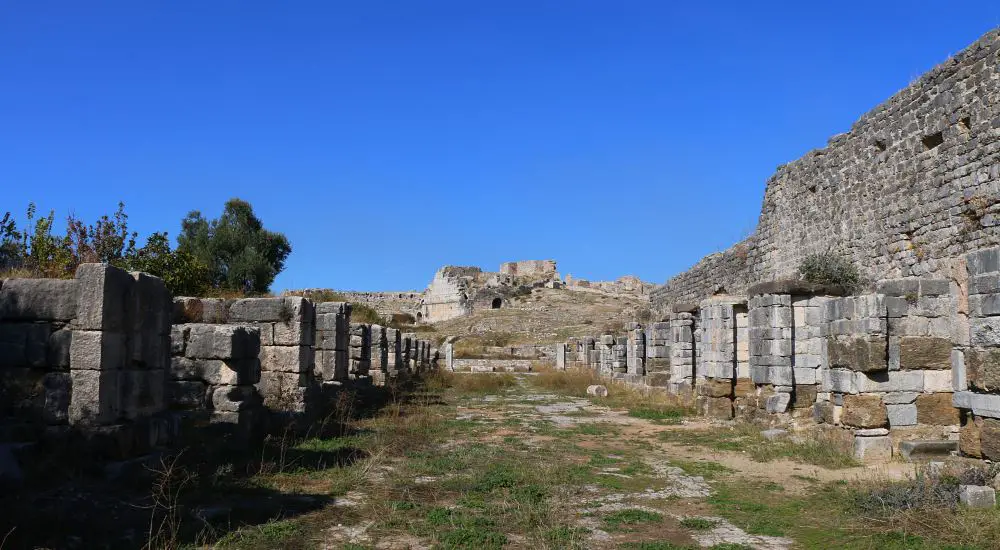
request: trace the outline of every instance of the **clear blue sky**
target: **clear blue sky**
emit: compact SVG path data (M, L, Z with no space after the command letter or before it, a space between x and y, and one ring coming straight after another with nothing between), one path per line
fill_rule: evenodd
M597 280L632 274L657 283L747 235L756 222L766 179L776 167L820 145L918 76L1000 23L1000 3L993 1L796 2L500 1L55 1L4 1L0 11L0 209L22 213L29 200L62 216L71 211L89 221L125 202L134 228L143 234L165 229L175 238L181 218L193 208L217 217L226 198L248 199L269 228L286 233L295 249L274 289L320 286L362 290L423 288L440 264L478 265L495 271L503 260L554 258L563 272Z

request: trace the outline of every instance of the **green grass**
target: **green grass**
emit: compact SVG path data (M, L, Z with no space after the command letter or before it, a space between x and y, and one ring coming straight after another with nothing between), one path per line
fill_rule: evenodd
M305 541L307 532L302 525L292 520L282 520L280 521L273 521L259 525L245 527L227 534L218 541L217 546L224 548L255 549L259 548L266 549L277 547L288 548L302 548L306 547Z
M721 474L733 473L733 470L721 464L710 461L687 461L676 459L670 461L671 464L680 468L687 474L704 477L706 479L712 479Z
M662 424L678 424L686 416L689 410L679 407L637 407L629 409L628 414L630 417L643 419L652 421Z
M695 530L709 530L714 528L720 523L716 520L707 519L705 518L692 517L690 518L685 518L681 520L680 524L684 527Z
M659 522L663 522L663 517L661 514L641 509L624 509L607 514L602 520L607 529L618 530L626 525L636 525L644 523Z

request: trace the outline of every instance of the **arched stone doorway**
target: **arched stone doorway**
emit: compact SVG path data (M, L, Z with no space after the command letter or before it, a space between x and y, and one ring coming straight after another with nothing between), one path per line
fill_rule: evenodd
M498 297L492 300L491 307L493 309L500 309L502 305L502 299Z

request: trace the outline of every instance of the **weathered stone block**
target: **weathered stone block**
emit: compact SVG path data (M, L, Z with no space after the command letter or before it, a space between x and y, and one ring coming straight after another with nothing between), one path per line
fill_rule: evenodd
M818 386L812 385L799 384L794 386L794 397L791 403L792 408L798 409L810 407L817 401Z
M172 407L188 409L203 409L207 408L210 401L209 391L210 386L204 382L199 380L171 380L166 383L167 389L168 401Z
M188 326L189 330L185 353L186 357L201 359L239 359L251 356L255 348L252 344L251 328L235 325L219 325L195 324Z
M889 436L878 436L872 437L867 436L863 437L855 437L854 442L854 456L857 460L867 463L889 461L892 457L892 444Z
M924 391L934 393L952 393L953 379L951 370L929 370L924 372Z
M966 255L968 274L974 276L1000 271L1000 248L992 248L972 252Z
M132 419L153 415L164 410L166 406L166 392L167 386L166 371L162 369L152 370L129 370L120 371L119 377L121 408L121 413L125 418Z
M966 455L976 458L982 458L981 433L981 429L982 419L976 419L969 415L966 424L961 427L959 434L959 447L961 452Z
M75 330L71 339L70 352L71 369L76 370L115 370L123 368L127 365L127 358L126 339L123 334L105 331Z
M890 427L909 426L916 425L918 421L918 413L916 405L912 404L887 404L886 406L888 419Z
M834 424L834 404L828 401L824 401L822 402L816 402L813 406L813 416L814 420L821 423Z
M720 380L708 379L698 383L697 388L698 395L715 398L732 396L733 386L731 380Z
M980 446L982 457L995 461L1000 459L1000 420L985 417L980 425Z
M843 401L843 410L841 418L842 423L849 426L861 428L875 428L884 427L888 422L886 407L882 402L880 396L866 395L845 395Z
M221 386L215 389L212 394L212 403L214 411L232 412L236 412L261 406L262 400L254 386L241 386Z
M991 509L996 506L996 493L994 488L986 486L964 485L960 485L959 489L959 498L961 504L970 508Z
M15 320L50 320L69 321L75 317L78 297L76 280L44 279L7 279L0 288L0 320L10 321Z
M70 370L70 377L72 388L71 398L68 410L68 416L71 424L110 424L119 418L121 410L119 380L119 370Z
M967 371L968 384L975 389L988 392L1000 390L1000 348L996 349L970 349L965 351L965 364Z
M975 318L970 320L971 336L970 343L976 347L1000 347L1000 316L995 317Z
M918 413L918 422L922 424L941 425L956 425L960 423L959 410L952 405L952 393L938 393L936 394L923 394L918 396L916 400L916 406Z
M859 393L890 392L905 392L909 391L920 392L924 391L924 371L885 371L883 372L868 373L860 372L855 374L854 385Z
M77 290L77 303L76 328L87 330L124 331L131 328L129 310L134 298L132 293L135 281L127 272L108 265L91 263L79 265L76 272Z
M732 400L727 397L719 397L715 398L709 397L704 398L703 413L706 417L724 420L729 420L733 418L733 407Z
M765 407L768 413L782 413L787 411L791 400L791 393L777 393L767 397L765 403Z
M828 358L831 368L844 368L861 372L873 372L887 369L888 361L886 342L882 340L869 340L861 338L856 338L845 340L831 337L827 339Z
M900 367L904 369L946 369L951 368L951 359L952 345L950 340L945 338L913 337L905 336L900 338Z
M277 372L300 373L310 372L313 368L314 352L311 346L262 346L260 353L261 370L267 372Z

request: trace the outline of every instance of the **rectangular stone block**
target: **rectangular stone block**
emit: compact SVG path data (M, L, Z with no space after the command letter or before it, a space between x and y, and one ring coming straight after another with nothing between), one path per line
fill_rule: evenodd
M949 394L953 391L952 374L951 370L929 370L924 372L924 391L927 392L939 393L944 392Z
M836 368L845 368L860 372L873 372L887 369L888 365L887 348L884 340L870 340L863 338L842 339L832 337L827 339L828 360L831 367Z
M132 293L135 281L127 272L108 265L90 263L80 265L76 272L77 291L76 328L87 330L123 331L130 329L129 307L134 299Z
M1000 315L1000 293L993 293L991 294L985 294L973 295L969 297L969 311L971 315L978 317Z
M952 345L949 339L942 338L918 337L904 336L900 338L900 368L912 370L921 369L951 369L951 359Z
M221 386L214 389L212 393L212 402L213 410L225 412L236 412L258 407L262 404L262 399L254 386L241 386Z
M116 370L70 370L70 377L72 392L68 411L69 423L74 424L84 424L103 425L113 423L119 419L121 411L119 379L120 372Z
M162 369L150 370L136 370L130 369L119 372L121 412L124 417L130 419L150 416L166 409L166 371Z
M912 426L917 424L917 407L913 404L887 404L886 407L890 427Z
M309 346L262 346L260 353L261 372L275 372L304 373L312 371L314 358L314 350Z
M795 384L815 384L819 382L818 375L818 369L814 368L795 368L793 369Z
M855 373L855 386L860 393L887 392L904 392L909 391L922 392L924 388L924 371L892 371L890 372L868 373Z
M75 317L78 298L78 282L74 280L46 279L7 279L0 288L0 319L5 321L22 320L26 321L49 320L69 321Z
M971 345L978 347L1000 347L1000 316L996 317L976 318L970 319L971 337Z
M273 345L287 346L296 345L314 345L315 339L315 332L311 323L299 321L290 321L288 322L281 322L271 323L271 327L273 331Z
M973 295L987 294L1000 292L1000 273L993 273L984 275L970 277L968 287L970 296Z
M70 361L72 370L85 370L106 371L123 369L127 364L126 338L123 334L105 331L79 330L74 329L70 349Z
M972 252L966 255L967 267L969 275L973 276L996 272L1000 271L1000 248L992 248Z
M982 391L995 391L1000 390L1000 348L992 349L968 349L964 355L964 365L966 370L969 386Z
M185 409L194 409L199 410L208 408L210 402L209 385L202 381L194 380L172 380L167 382L167 389L168 401L171 407Z
M239 359L250 357L256 348L253 341L253 331L259 336L259 332L247 327L236 325L220 325L194 324L188 326L189 331L185 353L187 357L202 359Z

